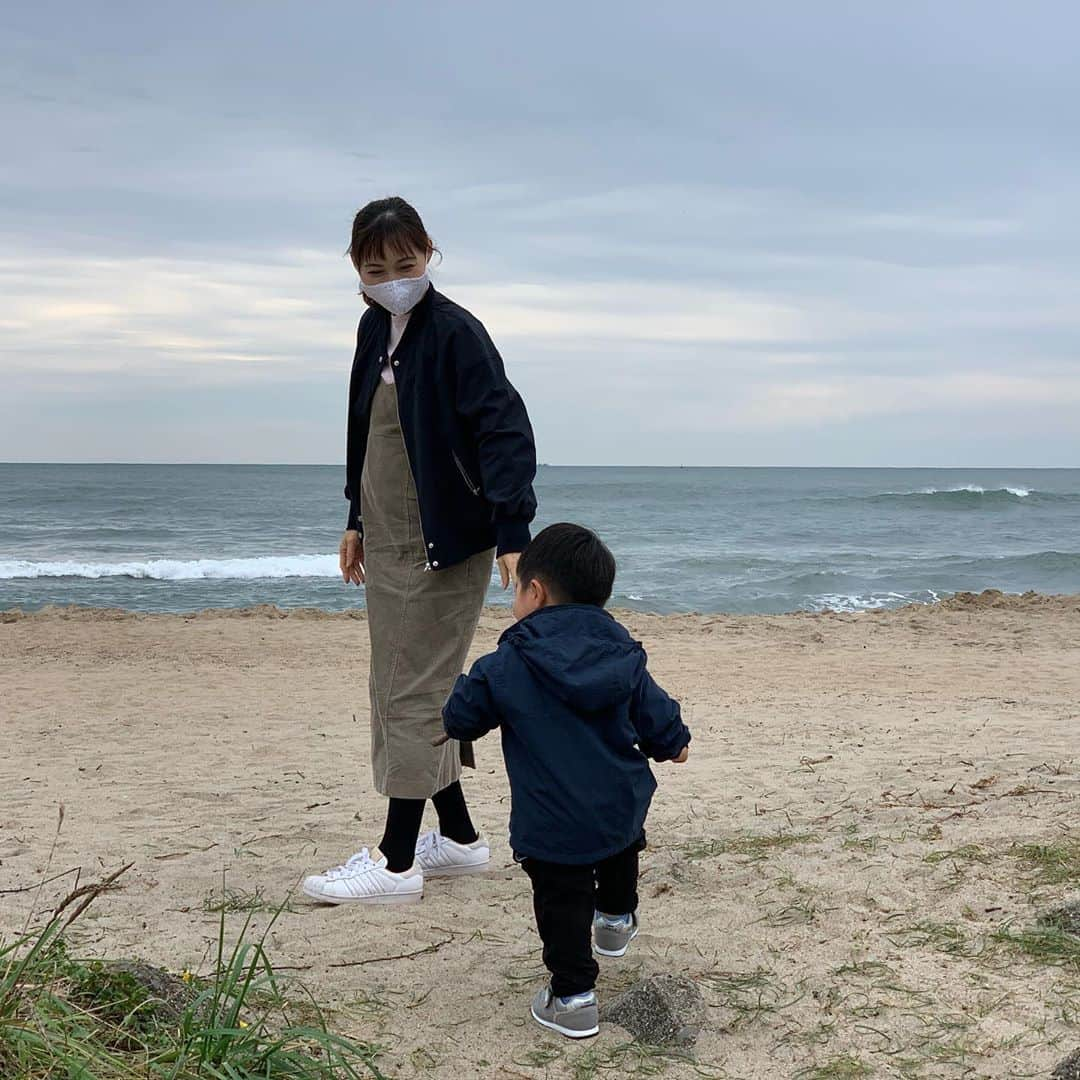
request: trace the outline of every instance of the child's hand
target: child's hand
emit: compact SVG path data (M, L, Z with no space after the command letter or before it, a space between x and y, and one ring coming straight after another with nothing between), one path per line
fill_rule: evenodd
M689 752L689 746L688 744L675 758L671 759L674 764L683 764L688 760Z

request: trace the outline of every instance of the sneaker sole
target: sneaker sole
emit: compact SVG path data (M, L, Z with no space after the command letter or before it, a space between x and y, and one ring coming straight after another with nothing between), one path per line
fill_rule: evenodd
M302 888L305 895L321 903L334 906L338 906L350 904L397 905L417 903L423 899L423 892L398 893L364 897L329 897L318 892Z
M639 932L635 929L626 944L620 950L605 950L594 944L594 952L598 955L611 958L620 958L626 955L630 945Z
M452 866L422 870L426 879L456 877L487 873L491 868L490 861L482 863L469 865Z
M573 1039L579 1039L591 1037L598 1035L600 1029L598 1025L588 1030L583 1031L570 1029L562 1026L553 1021L549 1021L542 1018L530 1007L530 1012L534 1021L543 1027L561 1034L566 1037Z

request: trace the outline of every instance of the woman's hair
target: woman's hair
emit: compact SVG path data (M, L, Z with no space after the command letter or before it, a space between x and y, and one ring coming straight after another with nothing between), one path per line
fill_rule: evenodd
M369 202L355 216L352 228L351 240L347 253L358 272L365 258L384 258L387 252L402 252L414 249L429 253L438 252L417 211L402 198L395 196Z

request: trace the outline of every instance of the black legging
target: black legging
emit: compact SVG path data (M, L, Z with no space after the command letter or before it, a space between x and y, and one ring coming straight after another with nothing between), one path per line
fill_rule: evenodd
M387 870L398 873L407 870L413 865L417 843L427 800L390 797L385 828L380 848L387 861ZM479 837L472 823L460 782L456 781L433 796L431 800L438 815L439 831L444 837L463 844L470 844Z

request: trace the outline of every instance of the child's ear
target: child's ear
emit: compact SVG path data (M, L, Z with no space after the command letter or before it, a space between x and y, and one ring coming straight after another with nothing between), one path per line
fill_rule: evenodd
M533 591L532 598L538 607L547 607L550 603L550 596L547 588L543 581L539 578L533 578L530 586Z

